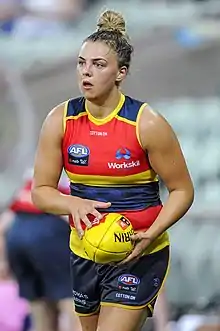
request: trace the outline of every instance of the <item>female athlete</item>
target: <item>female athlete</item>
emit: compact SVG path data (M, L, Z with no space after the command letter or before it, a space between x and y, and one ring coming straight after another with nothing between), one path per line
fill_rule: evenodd
M133 49L126 34L125 21L121 15L112 11L105 11L99 19L97 31L90 35L83 43L78 56L77 72L82 97L71 99L59 105L49 113L42 127L36 156L34 182L32 193L34 203L41 209L49 213L70 215L71 235L70 239L73 295L76 311L79 315L83 331L131 331L140 329L147 316L151 316L160 289L166 277L169 261L169 239L166 231L186 213L193 201L193 186L180 146L172 129L163 117L155 112L145 103L124 95L119 88L128 74ZM102 218L102 212L119 212L130 219L136 232L132 240L136 240L135 248L125 261L116 266L96 264L85 255L81 240L85 227L91 227L93 218ZM71 197L58 192L57 185L63 167L70 179ZM169 196L163 207L159 195L158 176L162 179L169 192Z

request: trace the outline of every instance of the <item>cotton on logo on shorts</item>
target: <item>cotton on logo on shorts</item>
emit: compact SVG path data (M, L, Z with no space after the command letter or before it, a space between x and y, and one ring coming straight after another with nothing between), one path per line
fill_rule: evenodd
M135 300L137 298L135 296L122 293L116 293L116 298L119 298L131 300Z

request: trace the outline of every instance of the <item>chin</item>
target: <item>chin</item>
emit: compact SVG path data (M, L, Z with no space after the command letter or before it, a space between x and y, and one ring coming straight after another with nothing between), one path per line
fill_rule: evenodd
M92 102L93 101L97 100L101 97L100 96L94 93L91 92L93 91L85 91L84 90L83 95L87 100Z

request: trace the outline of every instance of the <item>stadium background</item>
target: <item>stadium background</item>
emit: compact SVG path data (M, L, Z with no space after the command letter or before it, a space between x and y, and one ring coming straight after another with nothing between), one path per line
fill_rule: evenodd
M220 290L219 279L220 275L219 258L220 249L219 232L220 210L220 150L219 146L220 136L220 1L151 1L137 0L121 1L94 1L83 6L72 23L68 21L62 33L55 30L48 35L42 30L34 38L20 32L16 34L0 31L0 115L0 210L3 211L11 197L22 182L22 176L25 168L32 165L38 134L43 120L50 109L64 100L79 95L75 75L76 54L83 38L95 28L95 19L103 8L113 8L122 11L128 21L128 28L135 47L135 53L130 74L123 88L125 93L146 101L155 109L159 111L170 121L178 135L194 181L196 192L195 203L188 215L170 231L173 249L171 269L166 288L171 321L179 321L180 330L195 330L199 324L218 324L218 312L220 304ZM162 186L163 196L167 195Z

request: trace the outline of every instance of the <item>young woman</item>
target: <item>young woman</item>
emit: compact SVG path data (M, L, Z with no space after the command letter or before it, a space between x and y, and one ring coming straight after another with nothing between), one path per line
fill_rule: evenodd
M145 103L124 95L120 90L121 85L128 73L133 49L126 34L125 21L121 15L112 11L106 11L99 18L97 31L84 40L79 54L77 67L79 86L83 96L64 102L51 111L43 124L36 156L34 182L32 193L34 203L45 212L70 215L71 231L70 245L72 252L71 256L73 293L76 311L79 315L83 331L131 331L140 329L147 316L151 316L159 290L163 285L169 262L169 239L166 231L186 213L193 201L193 187L181 149L173 130L163 117L156 113ZM96 264L85 255L81 240L84 228L91 227L92 217L102 218L102 212L119 212L130 219L137 234L132 238L137 241L133 252L125 261L117 266ZM63 167L70 179L71 197L58 192L57 185ZM159 195L158 174L161 178L169 191L169 197L163 207Z

